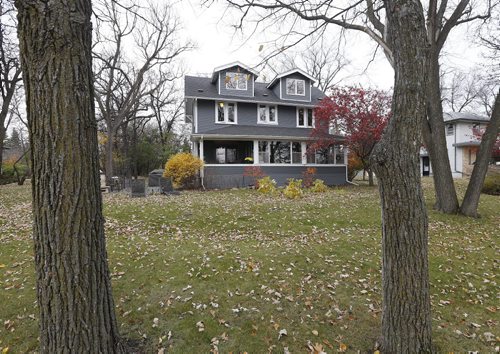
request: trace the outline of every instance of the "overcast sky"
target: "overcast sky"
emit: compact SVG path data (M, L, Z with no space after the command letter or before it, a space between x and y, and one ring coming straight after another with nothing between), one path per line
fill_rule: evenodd
M216 2L208 8L202 6L200 0L184 0L176 4L177 12L183 24L185 36L191 38L197 45L197 49L189 53L185 60L187 73L193 75L211 73L215 67L235 61L239 61L252 66L259 64L262 60L262 53L258 52L261 45L268 50L273 44L269 42L278 35L269 31L261 31L250 36L253 27L250 23L244 28L243 35L234 32L230 25L238 19L233 9L228 11L223 1ZM350 63L341 73L339 77L341 84L357 84L367 87L374 87L382 89L390 89L393 84L393 71L380 50L371 62L375 46L365 34L348 31L347 43L344 52ZM473 38L467 27L462 27L453 31L445 49L445 55L442 61L445 65L460 68L467 70L481 62L480 49L471 43ZM338 41L338 28L331 25L325 35L333 41ZM285 28L285 24L277 24L279 28ZM371 63L366 70L369 61Z

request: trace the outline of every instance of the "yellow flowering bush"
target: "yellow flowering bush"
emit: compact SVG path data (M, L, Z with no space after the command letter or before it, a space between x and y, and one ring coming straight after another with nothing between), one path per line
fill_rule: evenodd
M322 193L326 192L328 187L324 184L324 181L320 179L316 179L313 183L312 188L311 186L311 191L315 193Z
M258 191L264 194L275 194L276 192L276 181L272 179L268 176L267 176L258 180Z
M284 190L283 193L286 198L290 199L294 199L301 198L303 194L302 185L302 179L295 179L291 178L289 179L288 180L288 184Z
M182 186L187 182L194 177L203 166L203 161L189 153L178 153L170 158L167 162L165 166L164 177L170 177L172 181L174 187L178 188Z

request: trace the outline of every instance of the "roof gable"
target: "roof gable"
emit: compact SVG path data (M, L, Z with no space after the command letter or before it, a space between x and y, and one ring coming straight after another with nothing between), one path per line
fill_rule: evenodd
M214 83L217 81L219 72L223 71L223 70L235 67L238 67L247 71L251 73L256 77L254 78L258 77L259 73L257 71L250 67L238 61L230 63L214 68L214 70L212 76L212 83Z
M286 72L279 74L268 84L267 88L272 88L280 79L293 74L297 73L305 77L311 81L312 83L316 82L316 79L304 71L298 68L294 68Z

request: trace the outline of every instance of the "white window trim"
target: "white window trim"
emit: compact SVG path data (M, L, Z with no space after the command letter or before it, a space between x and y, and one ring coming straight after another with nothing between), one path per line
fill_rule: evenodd
M228 82L225 82L225 88L226 90L230 90L247 91L248 89L248 80L246 77L245 82L245 87L243 90L242 88L238 88L238 83L235 88L232 88L228 87ZM228 74L243 75L249 75L247 74L235 72L226 72L225 74L225 78Z
M279 106L275 105L257 104L257 124L270 125L278 125L278 107ZM266 108L266 120L261 122L260 118L260 106L265 106ZM269 121L270 113L270 107L275 107L275 121L273 122Z
M297 107L296 110L296 127L301 128L314 128L315 126L315 117L314 110L313 108L301 107ZM299 109L303 109L304 111L304 125L299 125ZM311 110L312 112L313 117L312 122L312 126L310 126L307 124L308 120L308 111Z
M445 128L446 128L446 136L453 136L455 133L455 128L454 124L447 124ZM450 134L448 128L450 127L452 128L452 132Z
M305 98L306 88L305 80L301 79L290 78L286 78L286 83L285 87L286 95L292 96L290 95L297 96L304 96ZM291 80L295 80L296 82L300 81L303 82L304 92L301 94L297 93L297 89L298 85L296 83L295 86L295 92L293 93L289 93L288 90L288 81Z
M270 161L270 151L269 144L277 140L254 140L254 165L273 166L283 166L292 165L296 166L305 165L317 165L322 166L329 165L334 166L338 166L341 164L317 164L315 155L315 163L307 163L307 147L306 142L293 141L287 140L279 140L290 144L290 163L270 163L260 162L260 152L259 148L260 142L264 142L268 143L267 148L266 154ZM293 143L299 143L301 148L301 158L300 162L293 162Z
M215 101L215 123L218 124L237 124L238 122L238 109L237 102L229 101ZM227 115L228 105L229 103L234 104L235 114L235 121L233 122L229 122L228 119L228 113ZM218 105L220 102L224 103L224 121L220 122L219 120L218 122Z

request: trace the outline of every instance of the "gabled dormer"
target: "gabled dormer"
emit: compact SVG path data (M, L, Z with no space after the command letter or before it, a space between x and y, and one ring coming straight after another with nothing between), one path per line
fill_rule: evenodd
M212 84L217 86L218 95L244 97L253 97L255 90L255 81L258 75L258 72L246 65L239 62L235 62L215 68L212 77Z
M278 75L267 85L267 88L273 90L276 96L283 100L311 102L311 90L312 84L316 81L313 77L300 69L296 68Z

